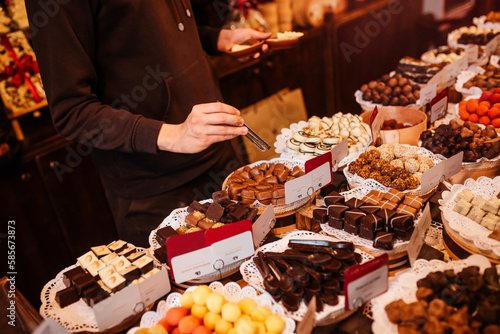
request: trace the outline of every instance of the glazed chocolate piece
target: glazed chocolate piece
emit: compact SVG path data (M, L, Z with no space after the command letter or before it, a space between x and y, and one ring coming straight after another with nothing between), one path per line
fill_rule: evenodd
M112 253L113 252L118 253L124 250L127 246L127 242L126 242L122 240L118 240L109 244L108 247Z
M231 202L228 192L224 190L220 190L222 191L217 191L212 194L212 198L215 203L218 203L223 205L227 203Z
M122 256L121 256L112 262L111 261L111 265L113 265L118 272L131 265L131 262L124 257ZM139 261L138 259L137 261Z
M138 268L133 265L130 266L120 271L119 274L125 278L127 282L128 283L134 280L139 278L141 276L141 272L139 268Z
M161 246L161 247L154 250L154 255L158 261L159 261L162 263L167 263L168 258L166 244L165 244Z
M148 272L153 269L153 260L150 256L146 256L139 259L132 263L135 267L139 268L142 273L142 274L146 274Z
M162 246L166 245L166 242L170 237L178 235L178 234L171 226L167 226L162 228L161 228L156 231L156 240L158 243L158 244Z
M406 195L402 203L403 204L408 205L412 207L418 211L423 205L424 200L420 197L411 195Z
M281 185L277 185L272 188L273 189L273 193L272 194L273 198L281 198L285 197L285 190L283 186Z
M193 201L187 208L187 212L190 213L195 212L193 211L198 211L203 212L205 210L203 205L197 201Z
M376 233L375 239L373 243L373 247L376 248L387 250L392 250L394 245L394 234L389 232L381 231Z
M283 197L281 198L272 198L271 200L271 204L274 205L281 205L286 204L285 198Z
M406 214L410 215L414 218L416 216L417 210L414 208L408 205L401 204L396 208L396 212L402 214Z
M380 207L377 205L370 204L366 204L361 206L360 205L359 209L368 214L374 214L380 210Z
M362 228L360 228L359 232L359 236L362 238L370 240L374 240L375 236L378 231L367 230Z
M93 276L94 278L98 276L98 272L106 266L104 262L100 260L96 260L98 261L94 261L91 265L86 268L87 272Z
M358 209L351 209L353 210L345 211L344 216L345 224L347 224L358 227L360 223L361 218L365 216L366 214L362 211Z
M193 227L197 227L199 221L205 218L205 214L199 211L195 211L190 213L185 217L185 222L188 226Z
M346 222L344 224L344 231L345 231L351 234L358 235L359 233L359 225L351 225L350 223Z
M397 204L392 202L388 200L384 200L380 202L380 207L383 209L387 209L392 210L396 209L397 205Z
M386 231L391 232L388 230L392 230L391 224L390 223L390 219L397 214L396 213L396 212L392 210L386 209L380 209L375 215L379 217L383 220L385 228Z
M99 271L99 277L101 280L105 280L108 277L116 273L118 273L113 265L108 265L108 266L104 268Z
M258 208L249 208L246 218L253 222L254 222L256 217L258 213Z
M410 240L411 237L414 230L414 227L411 227L411 228L405 231L403 231L395 229L393 231L397 238L403 240L407 241Z
M240 221L244 219L246 219L245 218L249 211L249 207L247 204L239 203L231 207L230 211L228 214L229 217L232 218L234 222Z
M336 293L324 293L326 294L322 294L320 299L326 304L333 306L337 305L338 303L338 294Z
M340 219L344 217L344 213L348 210L349 210L349 207L345 205L339 204L335 204L328 206L328 215L333 218Z
M85 269L93 263L98 260L97 256L91 251L88 251L88 252L77 258L77 262L81 267Z
M109 297L109 293L105 292L97 283L85 289L82 294L82 299L86 302L88 306L92 307L100 301L108 297Z
M85 271L79 266L76 267L67 271L63 273L63 282L67 288L68 287L69 287L74 284L73 283L76 278L85 274Z
M345 199L343 195L340 195L337 191L333 191L324 197L324 202L326 206L332 205L335 204L343 204L345 201Z
M135 252L126 257L130 262L133 262L146 254L145 252Z
M120 290L124 287L125 287L126 281L122 276L117 273L116 273L103 280L103 282L110 291L114 293Z
M394 203L398 203L402 201L405 196L405 194L393 188L384 194L383 199L388 200Z
M350 200L345 201L345 205L352 209L356 209L365 204L365 202L359 199L352 197L354 198L348 199Z
M256 193L256 199L263 203L264 200L271 199L272 197L273 191L269 190L263 190L265 191L260 191Z
M70 286L66 288L58 291L57 291L55 296L55 300L60 307L63 308L74 303L78 301L80 297L78 295L75 287L74 286Z
M319 207L313 210L313 219L321 223L327 223L328 221L328 209L325 207Z
M329 226L330 226L337 229L343 229L344 221L343 219L332 218L331 215L328 220L328 222Z
M96 280L89 273L85 273L85 274L76 278L75 277L74 283L75 289L76 287L76 292L80 295L82 294L83 290L92 285L96 283Z
M400 231L405 231L412 227L414 224L412 216L405 214L397 213L396 215L391 218L390 223L391 228L396 229Z
M378 231L382 230L385 226L383 220L379 217L373 214L369 214L361 218L360 223L360 228L374 232L374 231Z
M120 255L116 253L113 252L101 258L101 261L104 262L105 265L109 265L110 264L114 261L120 256L124 256L126 255L122 255L127 249L123 250L125 251L120 252ZM128 255L135 251L135 246L130 252Z
M220 220L224 214L224 207L218 202L214 202L212 203L211 203L207 210L206 215L207 218L214 221L220 221Z
M207 218L205 219L203 219L198 222L198 227L205 230L208 229L212 228L215 223Z

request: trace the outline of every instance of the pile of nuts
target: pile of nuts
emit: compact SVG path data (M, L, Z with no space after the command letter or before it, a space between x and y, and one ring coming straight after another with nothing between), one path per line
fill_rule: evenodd
M463 162L474 162L483 157L490 159L494 158L500 154L500 137L498 137L494 127L489 124L484 130L477 124L467 121L462 125L455 120L451 120L449 124L442 124L433 130L426 130L419 136L422 142L422 146L436 154L439 154L448 158L462 151L464 152Z
M404 78L402 74L398 73L393 76L387 74L382 76L381 78L375 81L371 81L367 84L361 86L360 90L363 94L362 96L363 100L372 102L378 104L396 106L405 106L411 104L415 104L420 97L420 87L417 85L412 85L408 79Z

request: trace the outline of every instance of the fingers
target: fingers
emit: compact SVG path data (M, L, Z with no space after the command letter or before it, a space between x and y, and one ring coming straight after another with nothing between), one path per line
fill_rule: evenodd
M271 33L267 33L258 31L253 29L249 29L249 34L251 39L252 38L260 40L266 39L270 37L271 37Z

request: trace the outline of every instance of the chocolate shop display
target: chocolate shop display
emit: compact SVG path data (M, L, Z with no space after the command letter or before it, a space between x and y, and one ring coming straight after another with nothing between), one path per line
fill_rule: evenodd
M437 48L426 52L421 55L421 60L434 64L441 63L452 63L460 57L465 56L465 50L462 48L458 48L447 46L440 46Z
M242 264L240 270L245 281L266 290L285 307L287 315L298 321L302 320L307 309L306 303L316 294L317 307L316 320L321 321L334 314L342 314L344 309L343 284L343 272L350 266L363 262L372 258L369 254L355 249L353 243L339 242L329 237L306 231L296 231L289 234L280 240L263 246L256 250L256 256Z

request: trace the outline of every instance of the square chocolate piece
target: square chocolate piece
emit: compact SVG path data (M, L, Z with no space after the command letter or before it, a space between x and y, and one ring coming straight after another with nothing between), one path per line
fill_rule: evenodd
M328 221L328 210L326 207L322 206L323 207L319 207L313 210L313 219L317 221L322 224L323 223L327 223Z
M361 229L364 229L370 231L378 231L382 230L385 226L383 220L379 217L373 214L367 214L366 216L362 217L360 221L360 225Z
M166 245L166 242L170 237L178 235L178 234L171 226L168 226L161 228L156 231L156 240L160 246Z
M405 196L405 194L393 188L392 187L389 191L384 194L383 199L389 200L390 201L394 203L398 203L402 201Z
M378 231L374 231L366 230L362 228L360 228L359 232L359 236L362 238L370 240L374 240L375 236Z
M344 220L342 219L340 219L334 218L330 216L328 222L329 226L330 226L337 229L343 229L344 224Z
M135 246L130 246L126 248L116 255L120 256L124 256L126 257L135 252L136 250ZM116 258L112 256L109 258L108 259L108 263L104 262L107 264L109 264L109 262L114 260ZM113 253L109 254L112 255ZM101 260L103 260L104 258Z
M405 231L409 229L414 226L413 216L406 214L397 213L396 215L391 218L390 223L391 228L401 231Z
M118 273L126 279L127 283L139 278L141 275L141 273L140 269L132 265L130 266L125 268L121 271Z
M358 235L359 233L359 225L352 225L346 222L344 224L344 231L345 231L351 234Z
M390 219L397 214L396 213L396 212L392 210L386 209L380 209L375 215L379 217L383 220L385 228L386 231L388 232L392 231L390 223Z
M63 282L67 288L68 287L69 287L74 284L73 283L76 278L85 274L85 271L79 266L76 267L67 271L63 273Z
M187 212L190 213L194 212L195 211L199 211L204 213L205 209L206 210L202 204L197 201L193 201L187 208Z
M365 204L365 202L359 199L353 197L345 202L345 205L352 209L356 209Z
M207 218L214 221L220 221L220 220L224 214L224 207L220 204L218 202L214 202L212 203L211 203L207 210L206 214L206 218Z
M345 205L339 204L328 205L328 215L333 218L340 219L344 217L344 215L345 211L349 210L349 207Z
M408 205L401 204L396 208L396 212L398 213L411 215L414 218L416 216L417 210L414 208Z
M80 297L78 295L75 286L70 286L66 288L58 291L57 291L55 296L55 300L61 308L63 308L74 303L78 301Z
M418 211L423 205L423 200L421 197L412 195L406 195L402 203L403 204L408 205L412 207Z
M324 202L326 206L332 205L335 204L343 204L345 201L345 199L343 195L340 195L337 191L333 191L328 194L328 195L324 197Z
M411 228L405 231L394 229L393 231L397 238L402 240L409 241L415 228L413 227L411 227Z
M394 245L394 234L389 232L381 231L376 233L376 235L373 243L373 247L376 248L387 250L392 250Z
M218 203L223 205L226 203L231 202L228 192L224 190L220 190L220 191L213 192L212 197L213 201L216 203Z
M84 289L96 283L96 281L92 276L91 274L87 273L83 275L78 277L74 280L74 285L79 296L80 295L81 295Z
M108 245L109 250L112 252L118 253L124 250L127 246L127 242L126 242L122 240L116 240L118 241L114 241Z
M135 252L126 257L130 262L133 262L146 254L145 252Z
M388 200L384 200L380 202L380 207L384 209L387 209L392 210L396 209L397 205L397 204L392 202Z
M360 220L360 219L366 215L364 212L358 209L355 209L347 211L344 213L344 217L345 223L354 226L359 226Z
M167 263L168 258L166 245L167 244L161 246L161 247L154 250L154 255L158 261L159 261L162 263Z
M108 297L109 297L109 293L104 290L97 284L96 284L89 287L83 291L82 295L82 299L86 302L88 306L92 307L100 301Z
M361 206L360 205L359 209L368 214L374 214L381 209L380 208L378 205L369 204L365 204Z
M145 256L133 262L133 265L138 268L139 268L142 273L142 274L146 274L148 272L152 269L153 269L153 260L152 258L148 256Z
M245 218L249 211L249 204L239 203L231 207L228 215L232 220L233 218L233 222L237 222L242 220L245 219Z

